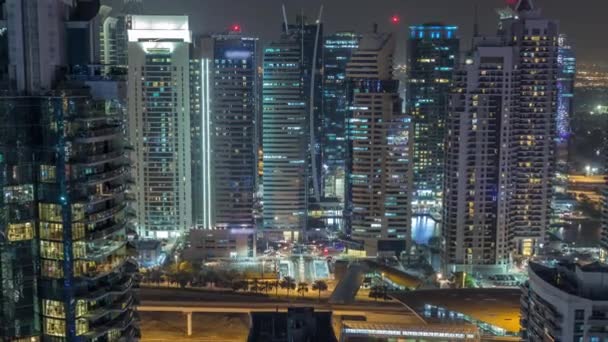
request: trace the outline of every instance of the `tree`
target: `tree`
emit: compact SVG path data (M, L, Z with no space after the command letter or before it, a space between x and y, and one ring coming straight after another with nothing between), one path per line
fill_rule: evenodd
M272 285L275 289L275 294L278 298L278 291L280 287L280 282L277 280L276 280L272 282Z
M281 280L280 284L280 287L287 290L287 295L289 298L289 294L291 290L295 290L296 288L296 283L294 278L287 276Z
M323 280L316 280L312 285L312 290L314 291L318 291L318 299L320 300L321 291L322 292L327 291L328 289L328 284Z
M387 290L386 286L384 286L376 285L371 288L369 294L369 298L374 298L376 302L378 298L387 299L388 299Z
M302 297L309 290L308 287L309 284L305 282L299 282L297 286L297 291Z
M254 278L251 282L250 287L251 288L249 288L251 292L257 293L261 290L261 286L259 281L258 278Z
M170 265L168 275L172 282L177 282L183 289L191 280L192 282L194 269L191 263L186 261L181 262Z
M162 275L163 277L162 271L159 269L155 268L149 271L149 281L153 283L159 284L162 280Z

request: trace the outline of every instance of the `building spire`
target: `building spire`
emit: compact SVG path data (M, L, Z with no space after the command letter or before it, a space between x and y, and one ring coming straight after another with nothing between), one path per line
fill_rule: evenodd
M473 32L473 36L474 38L479 36L479 31L478 12L478 8L477 3L475 3L474 8L474 21Z

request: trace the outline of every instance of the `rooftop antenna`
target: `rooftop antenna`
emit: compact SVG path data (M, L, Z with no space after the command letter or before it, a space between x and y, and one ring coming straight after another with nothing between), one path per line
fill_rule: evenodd
M478 7L477 3L475 3L474 8L474 20L473 33L473 37L477 37L479 36L479 32L478 13Z
M282 10L283 20L284 22L285 34L287 34L289 33L287 17L286 13L286 9L284 4L282 4Z

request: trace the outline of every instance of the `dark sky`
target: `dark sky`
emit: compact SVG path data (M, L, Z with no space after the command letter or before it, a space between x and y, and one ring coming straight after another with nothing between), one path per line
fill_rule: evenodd
M301 10L310 17L317 17L320 4L324 5L323 19L326 34L341 30L353 30L359 32L369 32L373 22L377 22L381 30L399 31L400 42L405 40L408 25L432 21L439 21L460 26L460 34L467 46L472 32L474 5L478 5L480 27L481 33L494 33L498 21L495 8L503 7L505 0L144 0L145 14L186 14L190 16L191 27L196 33L225 31L230 25L237 23L241 25L244 33L260 37L263 43L279 36L282 19L281 8L282 2L286 5L289 17L292 21ZM575 48L580 61L608 64L608 40L606 36L608 29L608 0L534 0L535 6L542 8L545 17L559 20L562 32L568 35ZM390 25L389 20L393 14L400 15L401 21L398 26ZM118 8L122 0L101 0L109 5ZM404 48L402 43L400 49Z

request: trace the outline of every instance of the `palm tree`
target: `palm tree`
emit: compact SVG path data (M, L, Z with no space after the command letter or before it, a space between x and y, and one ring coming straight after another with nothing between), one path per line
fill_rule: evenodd
M286 289L287 291L287 295L289 298L289 292L296 289L296 286L295 279L289 276L287 276L283 278L283 279L280 283L280 287Z
M321 291L322 292L327 291L328 289L328 284L323 280L316 280L312 285L312 290L317 291L318 291L318 299L320 300Z
M261 289L260 283L258 279L256 278L254 278L251 282L250 286L250 290L251 292L258 293Z
M305 293L308 292L308 283L304 282L300 282L299 284L298 282L297 292L302 296L304 296Z

